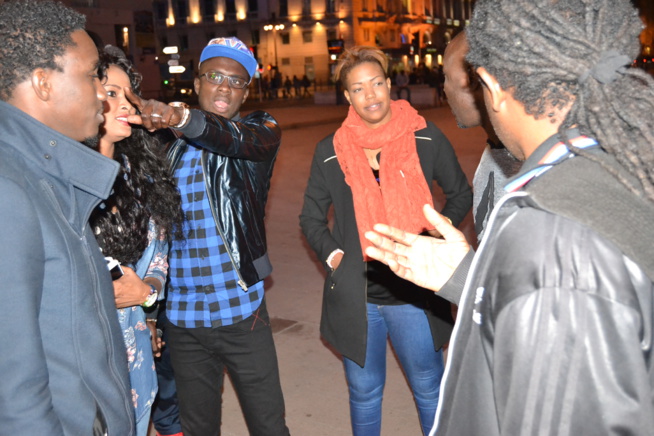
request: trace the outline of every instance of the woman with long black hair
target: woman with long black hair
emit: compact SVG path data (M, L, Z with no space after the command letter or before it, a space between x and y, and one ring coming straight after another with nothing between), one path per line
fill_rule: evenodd
M151 408L157 392L157 379L153 356L160 354L161 342L157 337L154 322L146 322L146 311L153 310L165 284L167 272L168 236L181 231L183 219L179 192L168 173L168 165L161 146L144 128L130 126L126 117L137 112L125 96L125 89L131 89L138 95L141 78L119 49L109 46L100 54L100 70L107 95L104 114L105 119L94 147L102 154L117 161L122 166L110 196L94 210L90 221L104 255L120 262L123 275L114 281L116 306L125 341L137 426L137 436L147 436Z

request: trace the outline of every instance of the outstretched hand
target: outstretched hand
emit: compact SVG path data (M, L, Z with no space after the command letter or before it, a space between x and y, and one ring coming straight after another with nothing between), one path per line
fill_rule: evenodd
M152 99L145 100L136 94L129 88L125 88L125 95L132 105L137 108L140 114L130 115L126 118L128 123L141 125L151 132L157 130L171 127L179 124L184 116L183 109L170 106L168 104Z
M420 286L436 292L448 281L470 248L465 236L444 217L437 212L429 205L424 205L423 211L427 219L443 237L443 239L409 233L384 224L376 224L373 231L366 232L365 237L375 246L366 248L366 254L372 258L387 264L395 274Z

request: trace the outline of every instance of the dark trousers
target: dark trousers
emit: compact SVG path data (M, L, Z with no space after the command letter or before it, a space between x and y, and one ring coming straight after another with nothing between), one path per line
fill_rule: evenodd
M158 392L152 410L151 418L154 426L158 433L162 435L174 435L182 432L181 427L174 374L170 357L170 351L169 346L165 345L162 351L161 357L155 360L158 384ZM169 323L166 315L165 306L159 310L157 325L163 332L162 340L168 344L168 328Z
M183 436L220 436L221 410L221 399L224 377L224 368L228 371L240 403L251 436L288 436L289 431L285 424L285 408L280 382L276 352L264 299L258 310L251 316L233 325L213 328L181 328L169 323L167 329L181 415Z

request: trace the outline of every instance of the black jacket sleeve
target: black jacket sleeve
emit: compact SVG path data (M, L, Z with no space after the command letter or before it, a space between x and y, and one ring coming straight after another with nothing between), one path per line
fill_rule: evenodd
M309 244L316 253L320 261L325 265L326 260L330 253L339 248L343 249L334 238L328 226L328 213L332 203L332 199L323 169L324 162L329 153L325 153L326 145L331 140L327 139L318 144L313 159L309 179L305 193L303 206L300 217L300 224L303 232Z
M429 166L428 170L423 162L423 169L427 175L431 174L432 179L436 181L442 190L446 198L446 202L440 213L451 219L453 224L457 226L461 223L472 206L472 191L468 183L466 176L461 167L452 145L445 136L433 123L429 122L427 128L416 133L416 142L423 161L425 154L421 153L420 147L432 147L432 152L428 154L430 161L425 163ZM422 138L430 138L426 144L423 144Z
M179 130L193 144L211 152L230 157L256 161L268 161L274 159L281 142L281 131L275 119L268 113L261 111L256 111L236 121L232 120L204 111L193 109L191 113L191 117L188 125Z

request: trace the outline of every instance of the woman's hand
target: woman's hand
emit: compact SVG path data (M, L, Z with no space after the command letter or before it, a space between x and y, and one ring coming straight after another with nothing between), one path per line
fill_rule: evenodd
M156 324L156 320L146 320L146 324L150 330L151 336L151 340L153 356L156 358L160 357L162 349L165 344L159 336L157 331Z
M338 268L341 262L344 255L345 254L341 252L337 252L333 257L331 261L332 269L334 271Z
M151 293L151 287L140 278L130 267L122 266L124 273L122 277L114 281L113 282L116 307L119 309L140 305L145 302Z

